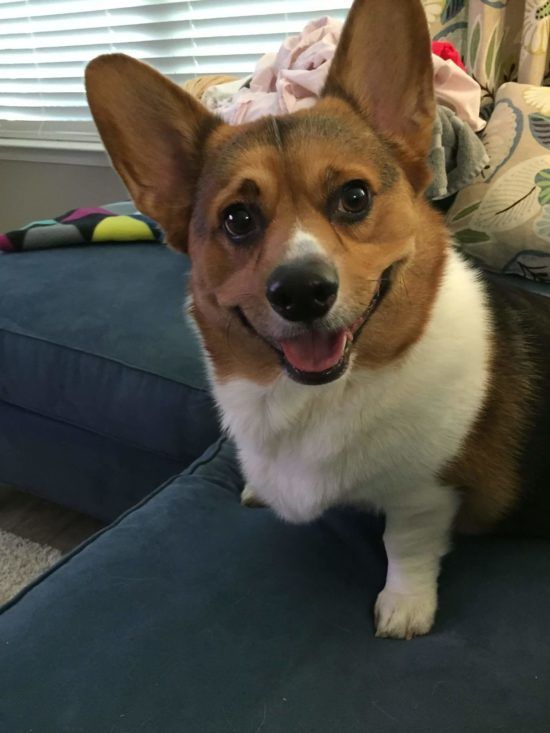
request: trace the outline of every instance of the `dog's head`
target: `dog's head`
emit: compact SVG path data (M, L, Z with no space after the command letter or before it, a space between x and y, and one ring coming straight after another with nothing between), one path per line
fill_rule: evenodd
M145 64L120 54L98 57L88 66L86 77L90 107L113 164L125 182L138 208L161 224L172 247L189 252L192 263L192 310L219 380L242 377L269 383L284 370L293 380L311 385L332 381L347 372L351 364L377 366L396 358L421 335L442 271L445 237L439 219L424 202L434 113L433 76L427 23L420 0L356 0L349 14L321 99L313 108L280 118L267 117L243 126L225 125L182 89Z

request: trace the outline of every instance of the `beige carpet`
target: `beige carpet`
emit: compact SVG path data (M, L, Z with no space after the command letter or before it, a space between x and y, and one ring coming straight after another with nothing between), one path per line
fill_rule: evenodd
M58 560L62 556L60 551L45 544L41 544L18 536L8 531L0 529L0 605L6 602L11 598L21 589Z

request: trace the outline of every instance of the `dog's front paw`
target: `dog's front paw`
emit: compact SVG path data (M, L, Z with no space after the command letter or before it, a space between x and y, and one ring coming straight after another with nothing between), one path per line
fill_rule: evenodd
M251 487L247 484L246 484L241 494L241 505L251 508L257 508L266 507L263 503L256 495Z
M427 634L433 626L437 603L436 590L418 594L403 594L385 588L379 594L375 606L376 637L410 639L416 636Z

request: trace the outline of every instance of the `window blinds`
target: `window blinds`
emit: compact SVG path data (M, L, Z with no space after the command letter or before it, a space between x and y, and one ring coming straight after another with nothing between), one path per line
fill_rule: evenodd
M179 83L198 75L224 73L243 76L252 71L261 54L277 49L285 36L299 32L308 21L326 14L343 20L352 0L140 0L0 0L0 137L82 141L96 139L86 102L83 84L83 69L89 60L101 53L120 51L144 60Z

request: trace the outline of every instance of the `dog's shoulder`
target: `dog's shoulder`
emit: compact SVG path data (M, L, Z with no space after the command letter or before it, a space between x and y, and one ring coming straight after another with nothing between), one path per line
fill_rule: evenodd
M519 332L531 352L537 358L537 353L548 364L548 355L550 351L550 287L547 295L521 287L520 282L516 283L516 278L509 279L498 276L484 275L483 280L485 289L489 297L489 305L493 314L495 327L501 336L515 338Z
M515 371L515 379L510 381L510 390L522 381L526 385L524 399L524 430L522 443L520 447L519 472L521 495L516 509L502 525L501 530L536 533L545 536L550 536L550 482L548 478L550 467L550 297L515 287L498 279L489 278L487 284L501 358L508 362L508 370Z
M547 477L550 464L550 309L550 299L515 287L506 279L480 274L480 281L484 289L486 306L490 321L491 358L488 391L477 420L469 434L461 451L446 471L446 478L464 490L464 526L491 524L503 528L550 535L550 494Z

